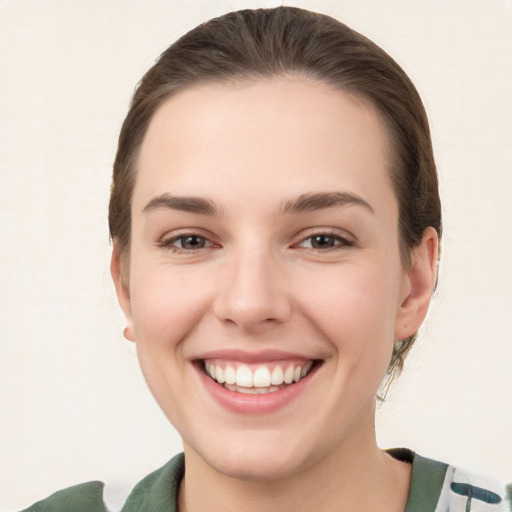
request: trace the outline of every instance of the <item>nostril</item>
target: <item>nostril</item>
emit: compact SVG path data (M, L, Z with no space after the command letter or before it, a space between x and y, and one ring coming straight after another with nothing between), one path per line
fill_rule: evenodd
M275 295L277 296L261 297L253 297L251 301L246 297L228 296L220 297L214 307L214 312L218 319L227 324L236 325L245 330L249 331L266 326L274 326L287 320L290 316L291 308L287 298Z

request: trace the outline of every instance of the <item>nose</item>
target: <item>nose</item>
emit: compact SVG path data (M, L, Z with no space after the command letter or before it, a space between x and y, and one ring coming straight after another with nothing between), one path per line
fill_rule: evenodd
M246 332L255 332L285 322L291 314L291 303L285 273L276 256L269 251L240 251L231 257L220 277L222 282L214 306L214 312L217 318L223 322L237 326Z

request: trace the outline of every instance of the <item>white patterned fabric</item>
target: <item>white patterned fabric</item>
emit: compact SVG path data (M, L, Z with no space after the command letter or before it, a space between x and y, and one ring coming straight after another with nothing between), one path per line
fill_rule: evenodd
M509 512L511 504L508 500L505 486L494 480L479 476L474 475L466 471L449 466L446 472L445 479L435 512Z

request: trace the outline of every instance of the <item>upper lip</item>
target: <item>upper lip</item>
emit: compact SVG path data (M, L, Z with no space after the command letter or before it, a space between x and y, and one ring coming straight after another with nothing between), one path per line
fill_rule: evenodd
M220 349L205 352L197 355L192 358L196 360L210 360L217 359L230 360L250 364L280 361L280 360L284 361L292 359L314 360L319 358L302 354L272 349L267 349L253 352L235 349Z

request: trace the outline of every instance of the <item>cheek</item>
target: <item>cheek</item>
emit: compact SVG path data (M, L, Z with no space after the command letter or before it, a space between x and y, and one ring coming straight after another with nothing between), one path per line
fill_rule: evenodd
M161 267L154 270L146 268L138 275L132 275L131 290L132 315L138 359L144 377L154 397L171 422L179 429L186 410L182 406L192 407L196 400L186 385L191 369L185 357L188 341L208 310L212 290L207 289L205 276L199 272L193 273Z
M384 267L380 265L359 266L352 265L328 272L319 273L302 283L302 309L309 314L311 320L328 340L334 345L339 355L339 360L349 372L355 367L377 368L386 369L392 352L395 321L400 290L400 268L395 265ZM383 273L382 268L388 269Z
M150 344L152 349L176 348L197 324L204 315L210 302L211 292L208 286L209 281L202 271L192 272L169 267L154 270L148 269L133 277L131 291L132 314L137 344Z

